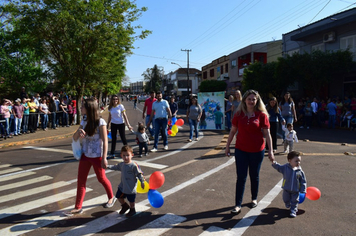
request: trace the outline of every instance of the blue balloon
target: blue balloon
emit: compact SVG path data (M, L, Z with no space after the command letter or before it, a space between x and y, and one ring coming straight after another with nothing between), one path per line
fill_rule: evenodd
M156 190L152 190L150 189L148 193L148 199L152 207L156 208L160 208L164 203L164 200L162 195Z
M177 119L176 117L172 117L171 121L172 123L170 124L174 125L176 123Z
M306 194L304 193L299 193L299 204L303 203L305 199Z
M107 136L108 136L109 139L112 139L112 136L110 131Z

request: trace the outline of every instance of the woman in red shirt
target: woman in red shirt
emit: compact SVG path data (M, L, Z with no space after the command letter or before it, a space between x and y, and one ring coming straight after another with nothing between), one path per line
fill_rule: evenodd
M248 171L250 177L251 185L252 201L250 206L253 208L257 206L257 199L259 183L259 172L264 157L265 147L264 136L269 148L268 154L270 161L274 160L273 150L270 132L270 127L268 113L258 92L253 90L247 90L244 95L241 102L232 120L232 125L226 147L225 155L230 156L230 144L237 131L235 150L235 160L237 175L236 189L235 204L235 208L230 212L233 214L239 214L241 211L241 207Z

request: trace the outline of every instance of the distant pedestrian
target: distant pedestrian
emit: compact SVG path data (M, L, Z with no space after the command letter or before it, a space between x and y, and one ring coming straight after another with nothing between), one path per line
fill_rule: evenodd
M144 188L144 181L143 173L140 168L136 163L132 161L133 154L133 150L130 146L126 145L121 148L121 158L124 160L116 165L108 165L108 169L121 171L121 181L119 185L116 193L116 197L120 203L122 207L119 214L125 214L130 208L130 211L126 215L126 217L131 217L136 214L135 205L137 183L137 179L139 179L142 188ZM128 198L129 204L126 203L125 198Z
M176 117L178 110L178 105L175 101L175 97L173 96L171 96L169 104L172 115L172 119L174 117Z
M190 135L188 141L188 142L192 142L193 138L193 132L195 132L195 141L198 141L199 139L199 132L198 128L200 120L202 114L202 110L201 106L197 103L197 99L196 98L192 98L188 107L186 115L187 119L188 123L189 121L190 131Z
M134 99L134 108L132 108L136 110L137 108L137 96L135 96Z
M168 103L166 100L162 99L162 94L159 90L159 92L157 92L157 101L155 101L152 105L152 113L155 114L155 117L151 116L149 122L147 123L147 127L150 127L149 126L153 119L154 119L155 124L154 141L154 146L151 152L156 152L158 147L159 134L161 129L162 129L162 136L164 148L164 150L168 150L168 146L167 129L168 121L172 116L170 108Z
M13 107L13 111L15 118L15 127L14 134L15 136L20 135L21 135L21 127L23 116L24 111L24 107L21 104L21 99L19 98L15 100L15 103Z
M289 123L288 125L287 123L287 127L283 126L282 127L283 131L285 132L285 136L286 138L284 144L284 153L288 153L292 151L293 151L294 143L294 142L298 142L297 134L295 130L293 130L293 124Z
M138 140L139 148L139 157L142 157L142 153L143 147L145 150L145 156L148 156L148 146L150 143L150 141L148 135L146 134L146 130L145 126L141 124L141 125L138 126L138 128L137 132L133 131L131 131L134 135L135 133Z
M155 133L154 134L155 130L154 113L152 113L152 107L153 103L157 100L155 97L155 92L153 91L150 92L150 97L145 100L142 117L145 121L146 125L151 137L149 138L153 138ZM152 115L152 120L151 125L152 123L152 128L148 125L149 121L151 118Z
M226 127L230 132L231 126L232 113L232 109L233 107L232 102L234 98L231 94L229 97L229 98L226 103L226 109L225 113L226 117Z
M337 107L335 103L336 103L336 99L331 99L333 100L329 103L328 103L327 107L329 115L328 123L328 127L334 129L335 127L336 118L337 112Z
M215 111L214 114L215 129L220 130L222 129L223 119L224 121L224 115L220 110L220 106L217 106Z
M39 107L41 122L42 129L45 131L47 131L48 117L49 113L50 115L51 113L48 108L47 101L45 98L42 98L40 103Z
M269 101L267 105L266 104L266 109L269 115L270 129L271 139L272 137L273 152L276 153L277 149L277 133L279 122L282 122L283 127L285 123L285 121L282 116L281 113L280 109L277 104L278 104L276 97L272 97ZM266 148L268 151L268 146Z
M286 208L290 209L290 216L294 218L297 214L298 210L299 197L300 193L306 193L307 184L305 175L300 165L301 157L299 152L294 151L289 153L287 157L289 163L281 165L275 161L273 161L272 167L276 169L279 172L283 174L283 182L282 186L283 192L283 199Z
M282 117L283 117L287 124L297 122L297 118L296 113L295 104L289 92L286 92L283 99L282 100L279 105L281 112ZM285 139L284 133L283 134L283 143Z
M113 95L111 98L110 103L108 108L109 114L108 120L107 127L108 128L111 122L111 134L112 138L111 149L109 157L111 158L115 158L115 153L117 137L117 131L119 131L120 137L123 144L123 145L127 145L127 142L125 134L125 123L130 130L132 129L132 128L127 117L125 108L119 99L118 95Z
M231 119L232 119L237 111L238 107L241 102L242 96L240 90L236 90L233 96L234 96L234 98L232 102L232 106L231 111L232 109Z

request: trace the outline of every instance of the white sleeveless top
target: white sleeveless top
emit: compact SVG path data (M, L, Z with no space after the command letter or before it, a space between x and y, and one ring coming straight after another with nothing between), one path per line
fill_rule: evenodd
M99 127L104 125L106 126L107 124L105 120L101 118L100 117L99 126L93 136L86 136L82 141L82 150L85 156L91 158L93 158L102 157L103 149L103 142L101 138L100 137L100 131ZM84 129L87 123L87 121L82 120L80 125L82 125L83 129Z

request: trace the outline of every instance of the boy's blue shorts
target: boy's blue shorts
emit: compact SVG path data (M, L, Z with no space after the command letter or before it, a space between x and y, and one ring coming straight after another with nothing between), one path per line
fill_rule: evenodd
M124 199L127 198L129 202L133 203L134 201L135 203L136 194L128 194L122 193L120 189L118 188L117 192L116 193L116 198L120 198Z

